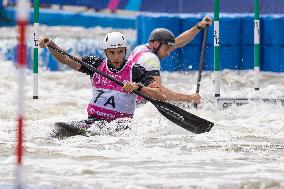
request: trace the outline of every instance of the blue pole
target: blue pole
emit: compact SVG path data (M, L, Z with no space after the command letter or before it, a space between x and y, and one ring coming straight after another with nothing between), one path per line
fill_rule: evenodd
M4 20L4 14L3 11L4 13L3 6L3 0L0 0L0 26L5 25L3 24Z
M4 14L3 13L3 0L0 0L0 15Z

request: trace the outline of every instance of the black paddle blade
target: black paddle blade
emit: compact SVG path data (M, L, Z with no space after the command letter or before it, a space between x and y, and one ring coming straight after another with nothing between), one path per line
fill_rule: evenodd
M86 123L86 120L82 120L82 121L63 122L57 122L53 125L55 125L55 129L51 135L52 135L52 137L61 139L77 135L86 135L86 133L87 129L91 126Z
M156 101L151 101L154 105L159 111L159 112L174 123L191 132L198 134L206 132L209 132L210 130L214 125L215 124L211 122L201 118L182 109L169 103L158 101L154 100Z
M55 138L62 139L73 136L77 135L88 136L100 135L102 133L111 135L115 133L129 129L131 128L126 124L124 124L128 122L121 121L117 121L115 127L110 128L106 124L110 122L90 118L90 119L83 120L77 121L61 122L57 122L53 125L55 125L55 129L51 135L51 136ZM94 126L94 130L90 131L88 129L92 127L93 126Z
M52 135L52 137L63 139L64 138L77 135L82 135L86 136L88 134L87 130L92 126L92 124L99 120L95 119L87 119L85 120L76 121L62 122L57 122L53 125L55 125L55 129L51 135Z

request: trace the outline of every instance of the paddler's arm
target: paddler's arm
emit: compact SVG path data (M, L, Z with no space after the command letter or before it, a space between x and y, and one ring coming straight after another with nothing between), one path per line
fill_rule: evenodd
M199 22L194 26L188 30L187 30L175 38L175 44L171 49L171 51L184 46L191 42L194 38L202 29L206 27L206 25L212 25L212 18L208 16L206 16L202 19L203 20Z
M191 103L195 103L199 104L201 99L200 95L196 93L190 94L185 94L178 92L177 92L166 87L161 83L161 79L160 76L153 76L154 80L160 85L160 90L161 88L162 93L166 95L166 100L169 101L182 101Z
M128 82L124 84L123 88L125 91L132 92L133 90L137 90L152 98L153 99L161 101L165 101L166 97L161 91L158 84L157 83L153 81L152 83L147 86L144 86L140 84L133 82Z
M164 101L165 101L165 96L161 91L159 85L155 82L153 77L151 77L151 73L146 70L145 68L138 64L134 64L132 68L132 82L130 82L124 85L124 90L131 92L134 90L136 90L140 91L150 97L157 100Z
M80 70L81 66L81 64L62 54L50 48L48 48L51 54L55 57L57 61L63 64L67 65L73 69L77 71ZM63 50L62 48L58 47L56 43L55 43L47 37L41 36L39 40L39 44L40 48L46 48L48 44L49 45L53 45L51 46L55 47L59 48ZM77 58L81 60L81 57L75 57Z

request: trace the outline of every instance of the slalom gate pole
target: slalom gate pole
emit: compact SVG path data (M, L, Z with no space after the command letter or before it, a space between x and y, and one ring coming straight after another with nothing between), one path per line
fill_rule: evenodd
M18 75L17 73L18 85L17 99L18 105L17 120L18 127L17 128L17 140L16 153L17 157L16 176L16 187L17 189L21 189L22 187L21 179L22 175L21 168L22 170L22 165L23 143L23 120L24 92L25 71L26 69L26 48L27 50L26 43L26 28L28 17L29 1L27 0L18 0L17 5L17 17L18 35L17 60L17 67Z
M220 48L219 43L219 34L220 36L219 29L219 6L220 4L219 0L214 0L214 66L215 84L215 97L220 97L220 65L219 52Z
M220 0L214 0L214 65L215 85L215 97L220 97L220 47L220 43L219 45L220 39L219 19L220 9L219 11L220 4ZM260 63L260 15L260 4L259 0L254 0L254 70L255 74L254 85L255 90L259 90L259 83Z
M260 64L260 22L259 15L260 5L259 0L254 0L254 69L255 75L254 86L255 90L259 90L259 82Z
M260 47L260 12L260 0L254 0L254 55L254 87L255 91L259 91L260 87L259 74L260 76L260 52L261 54ZM217 102L219 106L220 105L224 108L226 108L233 105L240 106L244 104L248 104L250 100L251 101L256 102L261 102L275 104L280 105L284 107L284 99L282 98L262 98L256 97L258 98L217 98ZM214 0L214 71L218 71L220 67L219 60L219 23L216 21L219 21L219 0ZM218 87L220 83L218 83L218 74L215 74L215 86L216 84L215 90L215 96L219 94L217 89L221 90Z
M33 94L33 99L38 99L38 54L39 30L39 0L34 0L34 28L33 41L34 39L33 46L33 75L34 79Z

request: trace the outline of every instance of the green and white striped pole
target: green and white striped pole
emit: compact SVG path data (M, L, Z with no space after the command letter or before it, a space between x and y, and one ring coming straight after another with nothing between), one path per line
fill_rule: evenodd
M33 37L34 41L33 46L34 51L33 56L33 72L34 80L33 95L33 99L38 99L38 49L39 43L38 45L39 39L39 0L34 0L34 32Z
M215 84L215 97L220 97L220 67L219 50L220 46L219 45L219 25L219 0L214 0L214 66Z
M260 26L259 13L260 7L259 0L254 0L254 65L255 77L254 86L255 90L259 90L259 82L260 64Z

